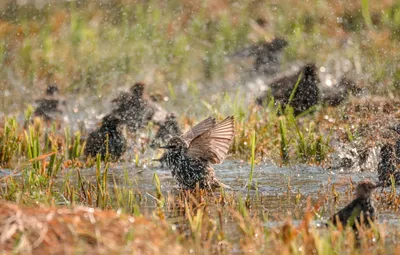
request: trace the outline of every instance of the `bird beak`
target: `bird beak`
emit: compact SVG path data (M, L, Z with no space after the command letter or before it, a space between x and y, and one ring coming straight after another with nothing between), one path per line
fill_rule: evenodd
M165 149L169 149L173 147L167 145L165 146L161 146L158 148Z
M154 161L158 162L162 160L163 159L159 158L157 159L152 159L152 161Z

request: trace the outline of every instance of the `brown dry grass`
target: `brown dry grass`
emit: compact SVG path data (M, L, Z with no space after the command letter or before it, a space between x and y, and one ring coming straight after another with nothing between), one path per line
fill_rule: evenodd
M135 217L122 214L112 211L102 211L82 206L71 209L63 208L24 207L4 201L0 201L0 251L13 252L28 254L74 254L78 253L93 254L127 253L144 254L163 254L166 250L170 254L182 254L182 250L176 241L178 236L171 231L165 222L157 220L149 220L141 216Z

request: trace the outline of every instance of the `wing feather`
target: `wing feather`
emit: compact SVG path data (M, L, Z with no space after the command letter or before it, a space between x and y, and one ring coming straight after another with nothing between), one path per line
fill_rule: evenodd
M221 122L217 124L212 128L194 138L189 145L188 151L187 153L189 157L197 158L208 161L213 164L218 164L222 162L226 156L228 152L234 136L234 117L230 116L225 119Z
M211 117L208 117L208 118L199 123L191 129L184 134L183 133L182 137L185 141L189 143L198 136L209 130L215 126L216 125L216 121L215 118Z

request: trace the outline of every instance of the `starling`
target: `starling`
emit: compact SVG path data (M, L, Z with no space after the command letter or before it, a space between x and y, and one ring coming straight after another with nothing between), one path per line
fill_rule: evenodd
M400 137L399 137L396 142L395 145L395 153L397 161L396 161L398 166L400 166ZM390 129L394 131L399 135L400 135L400 124L398 124L398 125L390 127Z
M380 161L378 165L378 177L381 182L386 186L391 185L391 176L393 176L396 185L400 184L400 139L397 139L394 144L390 143L387 143L383 145L380 151ZM395 126L389 128L395 131L400 135L400 125Z
M112 101L117 107L113 110L113 114L120 117L122 121L126 122L127 127L130 131L134 132L146 126L151 120L157 123L161 123L165 121L167 113L164 109L155 102L145 96L144 92L145 84L138 82L132 86L129 93L123 93Z
M129 107L131 95L129 92L122 92L118 93L118 96L111 101L112 104L114 109L117 110L115 109L121 108L118 110L123 111L121 110L125 111L129 109L131 107Z
M87 157L90 156L94 157L98 154L100 154L103 161L108 153L112 160L118 160L123 154L126 150L126 139L123 134L119 128L122 122L120 118L111 114L104 117L102 121L101 127L97 130L93 131L89 136L86 141L85 151L84 152ZM108 138L108 144L106 143Z
M307 64L297 73L293 75L280 77L277 78L272 81L269 86L271 90L266 92L262 95L256 99L256 104L263 105L265 100L269 97L267 96L271 94L274 99L275 104L280 104L283 110L286 106L288 104L293 107L295 116L307 110L313 106L318 104L319 100L319 90L317 84L319 83L319 79L316 72L316 68L315 64ZM290 103L289 102L290 97L300 76L300 80L298 86Z
M160 144L166 144L173 137L182 135L182 132L176 118L175 114L171 113L167 115L166 121L162 124L160 126L150 146L154 148L160 146Z
M350 93L354 94L356 95L360 93L360 89L359 89L354 81L348 78L344 77L342 77L337 85L337 86L330 88L329 90L325 89L322 93L322 99L323 103L329 106L335 107L338 106L347 99Z
M56 116L62 114L62 110L59 108L60 104L60 102L65 103L65 102L61 100L56 97L59 91L57 86L52 84L48 86L46 90L45 97L40 99L36 100L36 102L38 105L33 114L36 117L41 117L46 121L52 121L56 119Z
M394 131L399 135L400 135L400 124L396 124L398 125L391 126L388 128Z
M197 184L203 189L214 189L222 186L227 187L215 177L215 173L210 164L221 164L228 152L229 148L234 136L234 116L229 116L221 122L217 124L215 119L210 117L202 121L182 136L178 136L171 138L166 146L160 147L168 150L163 156L167 165L172 171L172 175L178 182L181 188L191 190L195 189Z
M253 66L255 72L259 74L269 75L273 75L279 72L280 68L280 63L281 53L284 48L289 44L285 39L280 38L276 38L271 42L264 42L254 45L250 46L239 51L232 55L234 57L254 57L255 59Z
M130 131L135 131L143 127L148 123L144 121L144 113L146 109L146 104L143 98L145 84L141 83L137 83L131 87L129 94L125 93L122 94L117 98L113 100L113 103L117 104L117 108L113 110L112 114L119 117L122 121L126 122L126 123Z
M338 212L334 214L330 220L331 223L336 226L340 223L344 226L348 226L356 230L356 221L360 224L365 224L368 228L370 225L370 221L374 221L376 217L376 210L373 203L373 199L371 198L372 192L375 188L382 186L382 184L376 184L369 180L364 180L359 182L356 188L356 198L344 208ZM360 219L363 218L363 220Z

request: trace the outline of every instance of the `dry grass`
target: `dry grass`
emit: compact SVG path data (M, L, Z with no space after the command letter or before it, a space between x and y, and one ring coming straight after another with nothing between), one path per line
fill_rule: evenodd
M177 242L178 235L163 221L146 219L142 216L131 216L111 211L104 211L82 206L78 206L72 209L60 207L47 208L42 206L26 207L16 205L5 201L0 201L0 250L7 251L12 251L23 254L74 254L78 253L93 254L128 253L133 251L137 254L162 254L166 251L170 254L182 254L183 250Z
M383 224L376 224L370 229L360 228L358 238L351 229L316 227L314 221L315 213L320 210L319 205L311 206L309 201L304 209L305 213L298 223L294 224L290 218L284 220L275 227L265 227L268 220L260 218L256 213L228 205L223 209L230 216L225 216L219 208L219 218L214 218L204 202L192 208L186 205L186 213L187 225L178 226L157 217L131 216L111 211L94 209L82 206L77 206L73 208L36 206L32 207L21 206L8 202L0 201L0 250L4 252L10 252L22 254L75 254L79 253L92 254L129 253L142 254L184 254L192 253L197 254L229 254L237 252L247 254L311 254L377 254L392 252L399 245L397 242L391 243L398 235L393 227ZM232 238L226 230L236 228L237 232ZM230 225L225 225L224 221L225 217L229 217Z

